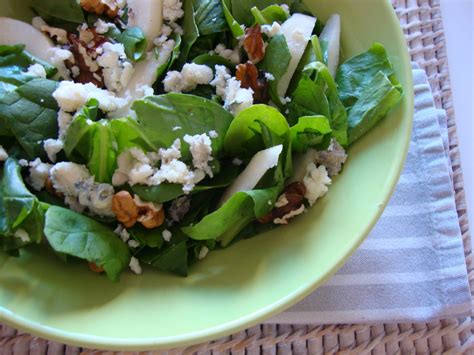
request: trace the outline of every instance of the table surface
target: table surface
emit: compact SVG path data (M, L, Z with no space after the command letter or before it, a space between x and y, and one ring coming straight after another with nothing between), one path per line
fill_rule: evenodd
M443 16L445 34L447 43L448 56L456 120L464 179L469 218L471 230L474 226L474 108L474 43L473 39L474 27L474 0L441 0L441 8Z

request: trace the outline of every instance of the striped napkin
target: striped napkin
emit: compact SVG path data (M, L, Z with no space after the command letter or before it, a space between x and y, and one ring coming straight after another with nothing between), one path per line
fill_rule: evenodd
M337 274L310 296L288 310L270 319L267 323L309 324L314 323L327 324L381 322L423 322L438 318L467 316L471 314L471 299L461 235L455 203L450 164L448 157L448 135L445 111L435 109L433 97L425 72L414 63L413 70L415 89L415 111L413 133L406 165L395 193L381 218L368 238Z

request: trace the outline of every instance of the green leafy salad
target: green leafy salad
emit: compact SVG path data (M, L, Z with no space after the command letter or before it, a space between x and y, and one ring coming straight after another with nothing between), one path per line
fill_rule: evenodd
M143 265L185 276L190 265L206 257L209 252L286 224L312 206L327 193L333 177L339 174L347 158L346 149L379 122L401 100L403 93L383 45L376 43L366 51L340 64L340 18L336 13L323 23L298 0L279 1L225 0L31 0L34 15L31 23L0 17L0 249L12 256L20 256L22 248L42 243L65 262L80 260L94 272L106 274L114 282L127 267L139 275Z

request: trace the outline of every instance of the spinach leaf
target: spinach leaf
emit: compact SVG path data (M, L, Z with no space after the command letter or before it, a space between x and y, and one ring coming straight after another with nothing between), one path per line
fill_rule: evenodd
M116 169L116 158L122 151L137 146L147 150L157 150L157 148L149 142L138 123L130 118L124 118L112 120L103 119L95 122L97 116L98 104L97 100L93 99L88 102L74 118L65 136L64 150L68 159L75 161L85 161L90 172L100 182L110 182L113 174Z
M31 0L31 5L34 10L42 17L50 17L80 24L86 21L85 19L83 11L78 0Z
M44 210L36 196L31 193L26 187L21 176L21 168L15 159L9 158L5 163L1 185L2 193L1 191L0 209L4 212L0 218L0 234L12 237L17 229L23 229L28 233L29 241L18 242L14 243L19 247L23 246L32 242L40 242L43 234L42 229L44 221Z
M162 234L166 227L165 223L159 227L151 230L146 228L139 224L137 224L132 228L128 230L132 238L139 242L141 246L160 249L164 244L164 240Z
M278 34L271 39L267 47L265 56L261 64L259 65L261 70L272 74L275 79L270 82L270 96L275 104L279 105L281 100L278 95L277 89L279 81L287 71L291 58L291 57L285 37L283 34Z
M181 138L186 134L192 135L206 133L214 130L218 133L218 137L212 140L213 155L217 157L221 153L225 134L233 118L233 116L220 105L213 101L196 96L191 95L170 93L165 95L151 96L135 102L132 107L136 112L137 116L142 132L153 145L157 147L169 147L177 138ZM179 130L172 130L177 126L183 128Z
M359 98L349 112L349 143L351 144L361 137L377 124L401 99L403 95L403 91L401 86L394 76L388 76L380 70L362 92Z
M322 115L326 117L331 117L331 113L328 100L322 88L318 85L305 74L300 80L292 95L292 101L288 104L289 111L288 115L290 122L295 123L298 118L302 116L315 114Z
M232 33L234 38L236 39L244 35L245 33L243 29L239 23L235 20L232 14L229 9L229 7L226 3L225 0L222 0L222 4L226 21Z
M255 19L255 22L261 25L270 24L274 22L283 22L290 16L281 6L275 5L271 5L260 11L256 6L255 6L250 9Z
M339 96L343 104L348 108L352 107L379 71L390 77L395 74L386 51L383 45L375 43L369 50L348 60L338 68L336 79L339 91Z
M143 32L140 28L136 27L129 27L122 33L118 39L120 43L124 45L125 52L128 58L133 61L139 61L145 58L147 47L147 40Z
M31 159L38 157L43 158L46 156L42 146L42 141L49 138L53 138L57 137L58 128L57 125L57 104L52 95L57 86L57 82L45 79L34 79L19 87L15 90L0 98L0 116L3 121L9 128L12 133Z
M26 69L31 65L35 64L39 64L44 67L48 77L54 76L57 72L57 69L50 64L36 57L31 54L26 50L24 45L20 44L16 45L0 45L0 66L4 67L7 66L17 66Z
M70 210L55 206L51 206L46 213L44 232L47 239L52 248L57 252L62 253L83 259L96 264L104 269L108 277L113 281L118 281L121 272L129 265L130 257L127 245L120 240L111 230L93 219Z
M214 55L207 53L205 53L194 58L192 61L194 63L208 66L214 70L215 65L223 65L227 67L228 69L233 70L235 69L235 65L234 65L228 60L219 55Z
M193 0L194 16L195 21L198 31L200 35L206 35L224 31L227 29L227 25L221 0Z
M330 134L332 131L328 119L323 116L304 116L299 118L298 123L290 128L291 137L293 150L300 153L305 151L310 147L316 147L322 150L324 145L329 144L330 138Z
M221 207L212 213L204 217L201 221L194 225L181 228L183 232L191 238L197 240L206 240L210 239L219 240L222 246L227 246L244 227L252 221L264 215L271 210L273 205L281 191L279 186L269 188L236 193Z
M111 182L113 174L117 166L116 160L117 156L117 149L113 149L116 143L115 137L108 124L109 121L98 121L95 125L91 140L91 152L87 166L91 174L95 176L96 181L101 182Z
M241 156L248 157L253 156L256 152L265 148L265 142L262 138L262 124L267 127L273 132L274 136L283 137L287 134L289 127L286 119L276 108L262 104L258 104L250 107L240 112L233 120L225 137L224 147L226 152L229 156ZM273 145L284 143L281 141Z
M316 84L323 90L327 98L331 115L327 116L330 121L333 137L343 146L347 146L348 142L347 133L348 126L346 109L339 98L337 85L329 71L329 69L322 62L315 62L305 66L304 73L311 77Z
M199 31L195 20L194 11L193 0L184 0L183 3L184 16L182 21L183 31L183 35L181 41L181 48L179 57L177 63L178 67L180 67L187 62L187 59L191 48L198 38L199 36Z
M232 0L232 13L237 22L250 26L253 24L254 20L253 16L249 9L256 7L261 10L266 8L272 5L278 5L285 4L292 8L299 1L291 0L238 0Z
M136 256L142 263L148 264L160 270L174 273L181 276L187 276L188 272L188 250L186 240L181 240L181 241L168 245L160 250L154 249L146 248L139 252Z

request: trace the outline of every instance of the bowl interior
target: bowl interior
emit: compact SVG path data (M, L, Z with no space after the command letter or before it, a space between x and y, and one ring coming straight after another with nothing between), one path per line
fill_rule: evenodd
M218 337L255 323L290 306L313 290L338 268L365 237L381 213L399 177L407 151L411 128L413 100L410 64L403 35L389 1L358 0L356 6L353 0L308 0L308 5L315 14L324 20L333 12L341 13L344 57L348 57L365 50L376 40L386 46L406 93L403 103L371 132L350 149L350 157L341 176L335 179L329 192L317 205L291 225L237 244L225 250L211 253L205 260L192 268L189 278L180 278L145 268L141 278L125 272L120 283L111 283L105 278L89 272L83 264L66 265L45 250L38 249L25 252L19 259L0 255L0 321L58 341L92 347L111 349L145 349L183 345ZM23 0L0 0L0 14L25 19L31 16Z

